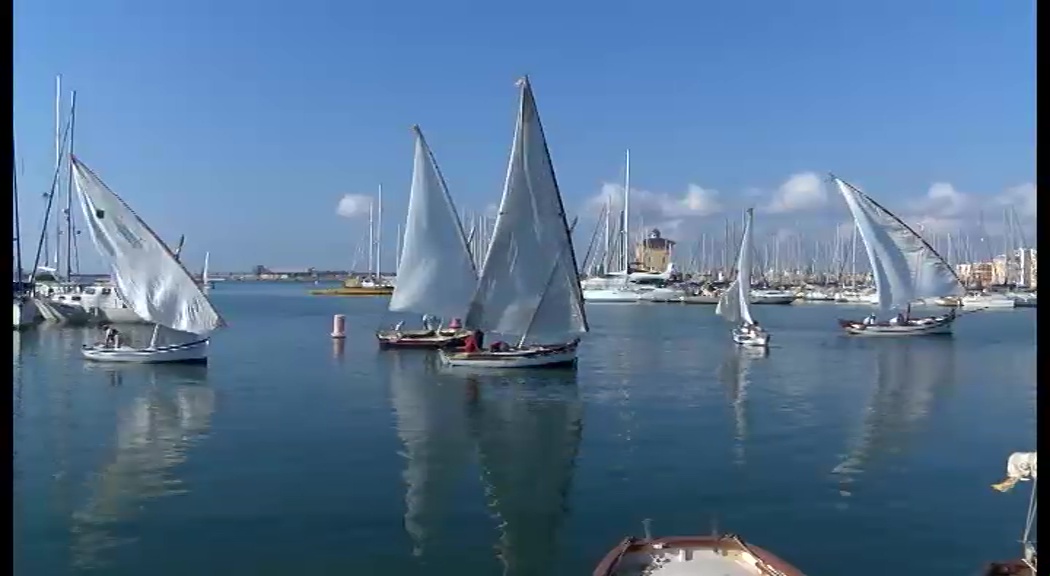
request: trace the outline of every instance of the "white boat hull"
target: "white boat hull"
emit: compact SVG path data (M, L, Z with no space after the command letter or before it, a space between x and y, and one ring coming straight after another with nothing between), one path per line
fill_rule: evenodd
M899 324L895 325L883 324L866 325L861 322L841 320L840 324L848 334L858 336L881 337L896 337L934 335L947 335L952 333L953 324L956 318L954 314L920 319L905 324Z
M103 362L130 363L206 363L209 340L205 339L188 343L161 346L154 348L137 348L126 346L110 348L99 345L83 346L82 351L83 357L88 360Z
M13 303L13 330L19 330L24 329L34 324L37 317L37 311L32 299L25 298L23 299L15 299Z
M770 340L770 334L764 331L757 334L746 333L736 329L732 330L732 337L734 342L739 345L747 347L768 347Z
M440 358L443 365L455 367L471 367L489 369L506 369L564 367L575 366L577 358L576 354L578 342L568 344L549 346L531 346L521 349L504 352L495 352L487 351L470 353L453 351L439 350Z
M634 303L639 301L639 293L628 290L604 289L584 289L582 293L585 302L625 303Z

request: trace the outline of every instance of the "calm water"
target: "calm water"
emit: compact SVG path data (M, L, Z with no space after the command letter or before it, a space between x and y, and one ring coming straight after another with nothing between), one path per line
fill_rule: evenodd
M983 312L959 320L955 337L905 340L851 339L838 334L834 319L866 312L833 305L759 306L755 314L775 338L766 357L734 350L712 307L669 305L589 306L593 332L584 341L577 373L463 374L438 367L427 353L378 353L371 331L390 320L385 300L311 297L303 285L221 284L212 295L231 326L215 338L207 368L89 365L80 359L77 347L98 335L86 330L41 328L14 338L14 546L16 574L246 574L587 574L606 551L650 516L655 533L708 533L713 524L766 546L812 575L883 575L901 570L932 575L975 574L987 560L1016 557L1027 490L1000 495L988 486L1002 478L1008 453L1035 448L1035 311ZM342 351L328 337L332 313L347 313L349 336Z

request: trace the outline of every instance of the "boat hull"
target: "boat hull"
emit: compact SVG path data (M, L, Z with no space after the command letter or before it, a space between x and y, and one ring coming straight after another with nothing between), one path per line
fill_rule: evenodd
M738 329L734 329L732 332L732 337L735 344L747 347L755 347L760 348L768 346L771 338L768 332L762 332L757 335L743 332Z
M504 352L481 351L479 352L439 351L442 364L454 367L471 367L489 369L548 368L559 368L572 367L576 366L578 340L566 344L533 346Z
M790 305L798 298L793 295L758 295L752 294L751 297L750 304L755 305Z
M436 332L426 331L407 331L386 330L377 332L376 336L380 349L438 349L462 346L471 331L463 330L441 330Z
M28 298L16 298L13 303L13 330L24 330L35 324L37 317L37 310L32 300Z
M920 319L904 325L889 325L885 324L871 325L866 325L862 322L850 320L839 320L840 325L849 335L875 337L897 337L935 335L950 335L956 318L954 314Z
M800 570L763 548L744 542L740 537L733 535L665 537L650 539L627 538L605 555L593 572L593 576L631 576L671 574L744 574L762 576L805 576Z
M81 349L84 359L100 362L127 363L206 363L209 339L204 339L198 341L151 348L138 348L123 346L116 348L107 348L99 345L85 346Z
M604 289L588 289L582 291L584 301L590 303L598 302L609 303L635 303L639 301L639 293L628 290Z

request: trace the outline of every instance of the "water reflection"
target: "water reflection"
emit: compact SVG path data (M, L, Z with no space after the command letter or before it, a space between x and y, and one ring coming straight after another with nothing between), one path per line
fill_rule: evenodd
M897 453L927 414L937 394L951 385L955 377L955 347L951 338L905 339L871 342L879 348L875 351L876 361L874 367L875 391L866 408L861 433L854 447L833 471L838 477L843 495L850 495L848 485L856 481L870 460L885 453Z
M472 455L472 448L466 425L467 398L462 379L442 378L432 355L406 354L391 351L387 354L390 362L390 386L391 400L396 416L396 429L404 447L405 467L403 478L406 486L404 526L412 541L414 556L423 557L433 547L436 527L443 524L442 519L454 505L453 491L456 483Z
M719 379L725 384L734 415L735 432L734 437L734 452L736 464L745 464L745 447L747 431L746 405L747 387L750 380L750 373L751 363L756 359L767 357L769 353L768 348L761 348L733 346L728 352L718 370Z
M96 364L89 369L105 372L110 382L141 384L144 391L118 412L115 449L111 461L94 475L89 485L90 495L86 503L72 513L72 553L74 565L80 568L99 565L104 551L127 541L112 535L122 523L132 520L148 500L185 492L179 480L172 475L172 468L186 460L188 449L206 434L215 408L214 391L206 385L207 368L203 366L119 366Z
M579 398L575 371L524 374L516 376L480 375L474 377L479 392L468 413L470 430L476 441L483 482L489 508L499 522L500 537L497 547L505 575L540 575L550 573L557 559L558 531L567 512L567 499L582 431L582 402Z

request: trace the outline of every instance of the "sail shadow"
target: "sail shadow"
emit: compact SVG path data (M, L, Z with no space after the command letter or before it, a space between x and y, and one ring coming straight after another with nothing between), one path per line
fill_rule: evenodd
M746 403L747 397L747 387L750 381L750 370L752 362L757 359L768 357L769 353L768 348L733 346L727 353L717 371L718 378L725 385L727 394L734 413L734 451L735 462L740 465L745 464L746 457L745 450L747 431Z
M568 512L568 495L582 432L583 406L576 386L564 386L564 377L530 375L526 378L500 380L477 387L477 396L468 412L471 433L476 443L488 507L498 523L497 553L505 575L538 575L551 573L559 555L557 548L559 530Z
M446 526L455 505L455 489L472 459L472 443L467 430L467 385L460 380L442 377L433 356L388 351L390 399L395 415L397 433L403 445L405 497L404 528L412 543L412 554L422 561L437 560L438 554L428 554L439 550L440 526Z
M929 338L887 339L875 342L874 392L866 407L860 432L852 448L832 471L844 496L852 495L851 485L856 483L862 474L886 454L896 454L904 450L909 439L916 432L938 398L955 381L955 348L953 339Z

